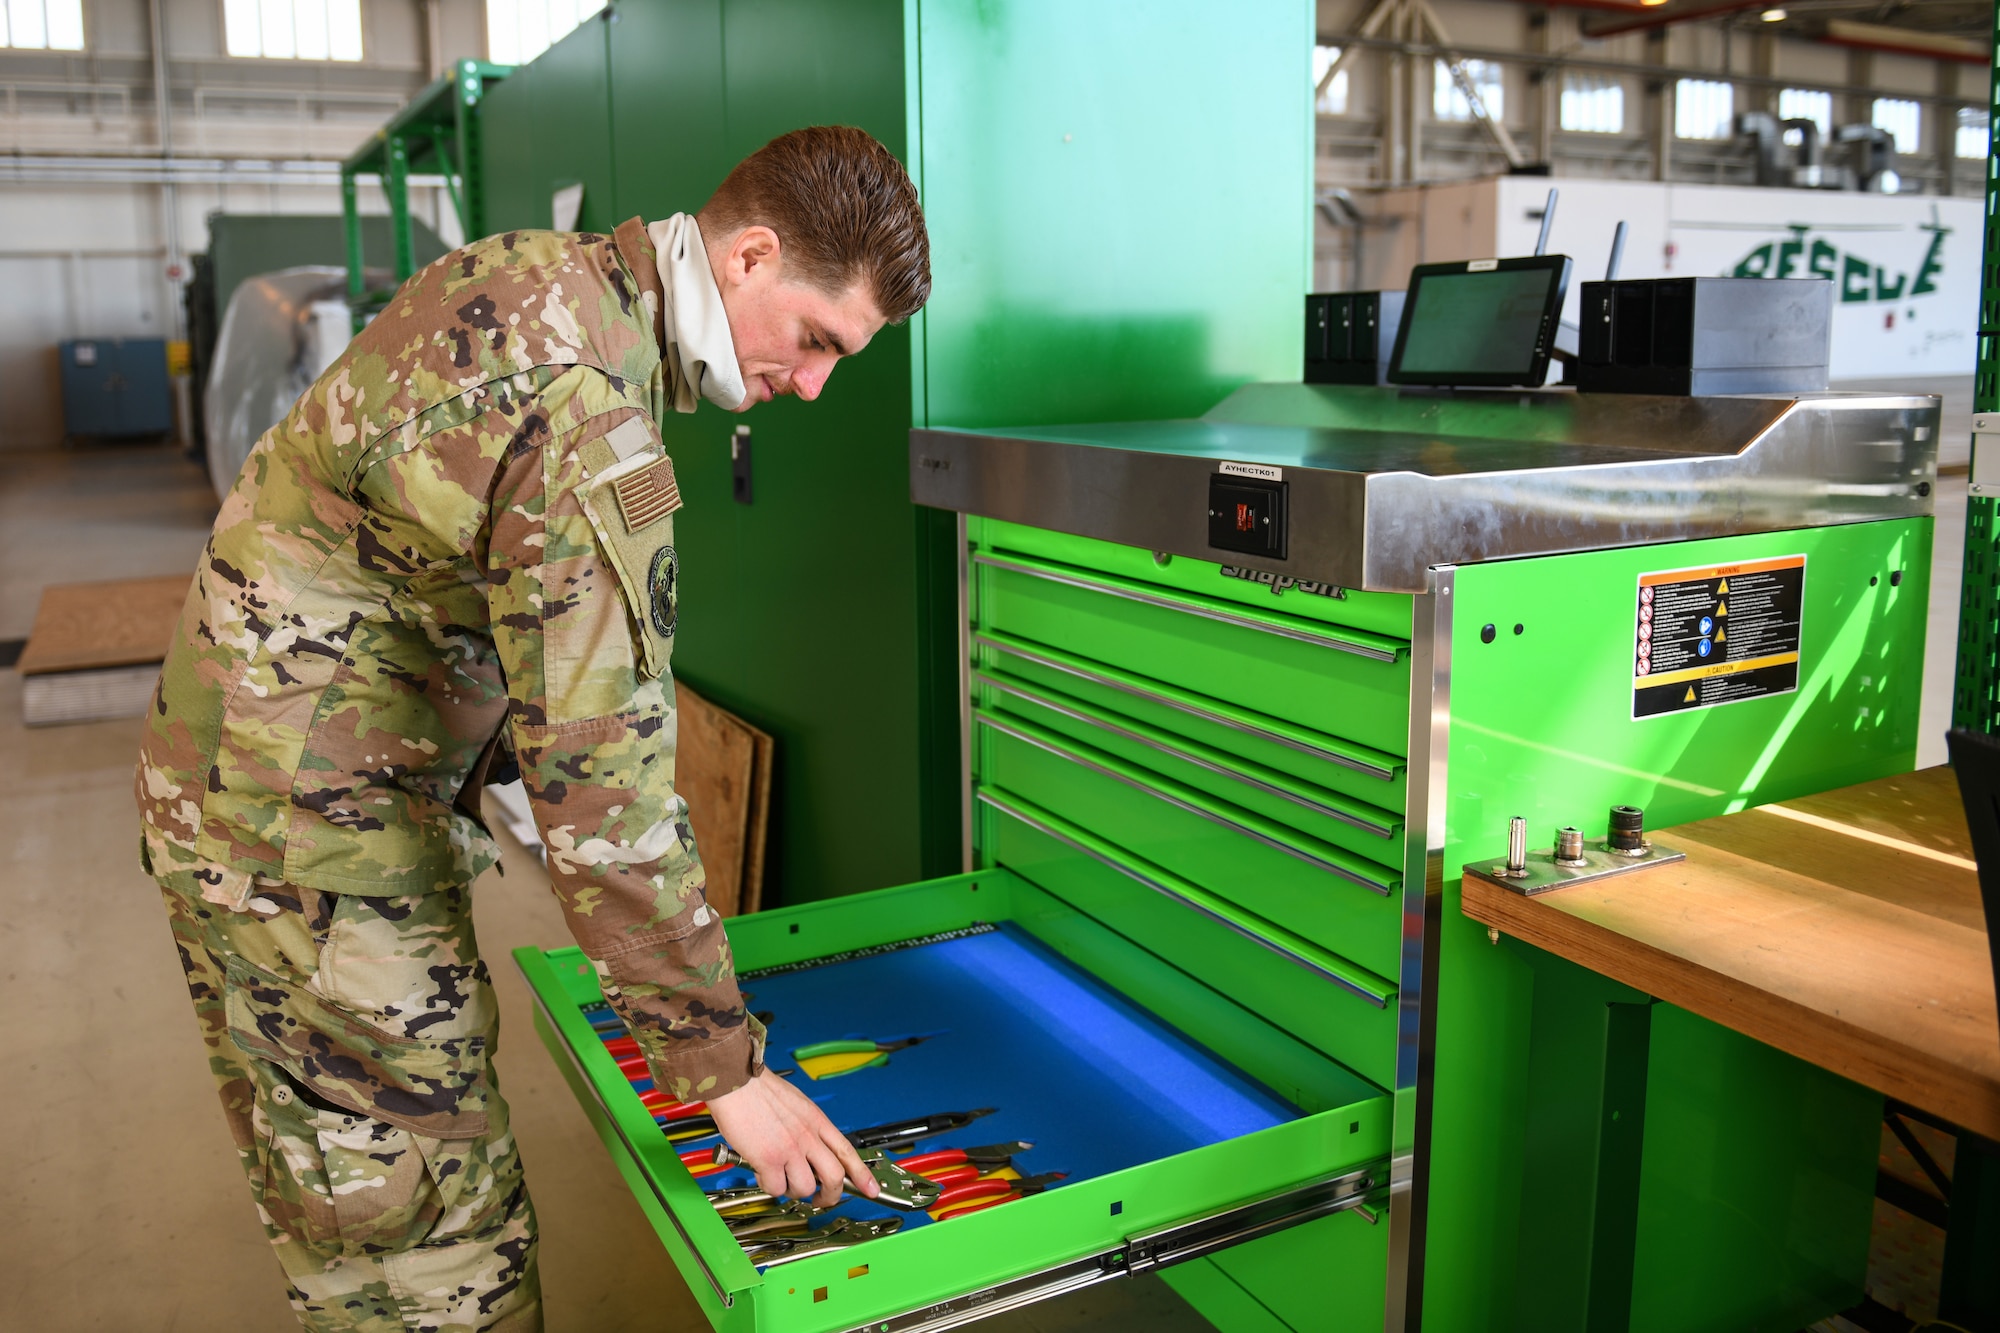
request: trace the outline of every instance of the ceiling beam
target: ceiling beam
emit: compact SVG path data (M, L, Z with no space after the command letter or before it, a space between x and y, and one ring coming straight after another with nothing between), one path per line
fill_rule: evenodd
M1664 28L1685 22L1726 16L1746 10L1770 8L1775 0L1672 0L1668 3L1648 7L1642 14L1630 17L1584 18L1579 25L1580 34L1591 39L1600 39L1627 33Z
M1819 39L1829 44L1981 65L1988 64L1991 54L1984 43L1958 36L1832 18L1826 22Z

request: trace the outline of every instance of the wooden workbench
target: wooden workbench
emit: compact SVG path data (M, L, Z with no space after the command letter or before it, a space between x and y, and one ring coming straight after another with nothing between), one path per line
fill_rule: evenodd
M2000 1140L2000 1012L1969 835L1952 770L1941 767L1659 831L1657 841L1685 852L1688 860L1525 897L1469 875L1463 883L1463 912L1491 927L1993 1139Z

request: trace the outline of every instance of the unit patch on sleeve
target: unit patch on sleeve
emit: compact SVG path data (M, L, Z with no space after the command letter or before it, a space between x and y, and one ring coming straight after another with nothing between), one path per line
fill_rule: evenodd
M1736 564L1642 574L1638 581L1632 717L1644 718L1793 692L1798 689L1805 557L1798 555Z
M612 484L628 532L636 532L674 513L682 504L670 458L661 457L658 461Z
M675 547L665 545L655 553L651 561L648 582L648 597L652 627L662 638L671 638L675 631L677 620L677 594L678 562Z

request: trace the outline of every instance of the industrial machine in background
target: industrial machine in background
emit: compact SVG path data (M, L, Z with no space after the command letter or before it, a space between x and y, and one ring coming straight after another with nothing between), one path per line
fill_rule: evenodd
M1879 126L1861 123L1838 126L1823 136L1818 122L1807 118L1779 119L1768 112L1743 112L1736 117L1736 136L1747 143L1754 156L1757 184L1762 187L1784 187L1894 194L1898 192L1894 135Z
M336 361L350 340L351 319L344 268L304 267L257 275L239 283L229 302L211 356L211 363L203 397L205 454L212 486L219 498L226 496L256 441L283 417L329 365Z
M192 258L191 277L183 295L189 336L193 450L208 462L206 394L224 316L239 285L257 275L311 266L345 268L349 247L344 219L336 215L214 213L207 218L208 249ZM390 251L393 226L388 216L357 220L357 234L365 238L365 252L379 258ZM419 218L407 218L412 253L427 263L447 251L442 239ZM374 274L377 286L389 279L385 270Z

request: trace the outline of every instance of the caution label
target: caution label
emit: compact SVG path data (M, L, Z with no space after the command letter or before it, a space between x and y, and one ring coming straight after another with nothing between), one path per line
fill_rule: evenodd
M1635 634L1633 718L1643 718L1788 693L1798 689L1805 557L1798 555L1744 563L1643 574L1639 580Z

